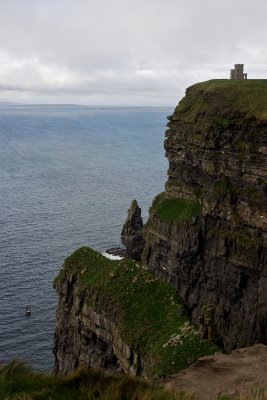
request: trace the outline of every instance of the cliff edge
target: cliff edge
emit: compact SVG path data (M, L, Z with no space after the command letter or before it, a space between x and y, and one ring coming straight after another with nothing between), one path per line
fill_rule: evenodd
M169 163L168 176L165 192L156 197L150 210L149 220L145 227L145 248L142 259L156 275L171 283L178 291L189 310L193 321L199 325L203 324L203 309L208 306L214 309L214 319L211 323L228 351L236 347L248 346L258 342L267 343L267 206L267 80L232 81L224 80L213 80L188 87L185 96L170 117L166 133L165 148Z

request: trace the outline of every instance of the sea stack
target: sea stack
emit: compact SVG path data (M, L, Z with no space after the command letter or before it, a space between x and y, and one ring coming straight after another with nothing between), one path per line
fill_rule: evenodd
M133 200L130 208L128 211L128 215L123 227L121 235L121 239L124 246L125 245L128 258L135 260L140 260L142 255L145 244L143 234L143 223L141 215L141 209L138 205L137 201Z

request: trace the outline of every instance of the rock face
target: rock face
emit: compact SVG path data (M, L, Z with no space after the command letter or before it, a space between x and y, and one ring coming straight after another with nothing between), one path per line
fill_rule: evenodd
M107 315L103 306L102 313L99 309L99 304L103 303L103 300L97 291L92 288L81 292L80 273L70 272L63 281L59 281L55 283L55 288L59 295L54 351L56 361L55 368L55 373L59 372L64 375L73 371L83 365L95 368L104 368L110 371L128 373L132 375L136 375L140 373L141 363L140 357L122 340L116 322L116 312Z
M127 255L130 259L136 260L140 260L143 252L145 241L144 243L143 230L143 223L141 215L141 209L138 205L137 201L133 200L130 208L128 211L128 215L122 230L121 236L122 242L125 246Z
M258 342L267 343L267 150L267 81L251 81L237 82L220 80L194 85L187 90L186 95L169 118L165 143L166 155L169 161L168 179L165 192L156 198L151 208L149 220L145 228L145 237L146 243L142 259L154 273L172 284L180 293L191 314L193 322L197 324L204 305L211 304L215 307L215 321L217 333L221 338L226 349L251 345ZM201 208L197 213L197 205Z

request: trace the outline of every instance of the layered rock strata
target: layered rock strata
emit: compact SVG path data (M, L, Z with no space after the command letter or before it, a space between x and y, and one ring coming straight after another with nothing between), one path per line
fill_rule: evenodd
M59 372L64 375L74 371L81 366L86 366L94 368L103 368L115 372L127 373L133 375L139 374L141 369L141 360L139 355L133 351L121 337L116 321L116 310L112 313L105 312L103 300L97 290L91 288L85 291L81 292L80 273L70 272L63 281L55 281L55 288L59 296L59 301L57 313L57 320L55 336L54 351L56 361L55 368L55 373ZM99 304L103 304L103 310L99 310Z
M165 192L156 198L151 208L149 220L145 228L145 237L146 243L143 255L143 260L155 274L171 283L179 292L188 308L194 322L198 324L205 306L211 304L215 310L215 323L217 335L221 338L226 349L250 345L258 342L267 343L267 190L267 81L250 81L245 82L211 81L195 85L188 89L185 97L176 108L169 120L165 143L166 155L169 161L168 179ZM199 212L192 206L196 204L200 207ZM172 214L167 213L172 206Z

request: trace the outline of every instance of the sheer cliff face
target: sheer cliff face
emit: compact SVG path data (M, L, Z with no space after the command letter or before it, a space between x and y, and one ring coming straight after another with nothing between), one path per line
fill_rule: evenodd
M267 195L267 102L266 98L267 81L249 81L243 82L211 81L193 86L187 90L185 97L180 103L169 120L165 143L166 155L169 161L168 179L165 194L158 196L151 207L149 220L145 228L146 244L142 259L156 274L167 280L179 290L192 315L192 319L196 323L204 305L213 304L216 310L215 317L217 333L221 336L227 349L248 345L257 342L266 342L267 334ZM168 208L176 206L173 219L168 216ZM201 211L195 213L194 204L201 205Z
M54 351L56 361L55 368L56 373L66 374L74 371L81 366L87 366L95 368L102 368L112 371L136 375L140 373L141 365L140 357L134 352L122 338L116 323L116 309L112 310L104 303L103 298L99 292L93 288L88 288L86 291L80 281L80 273L71 270L62 281L58 280L55 284L55 288L59 295L59 304L58 304Z

